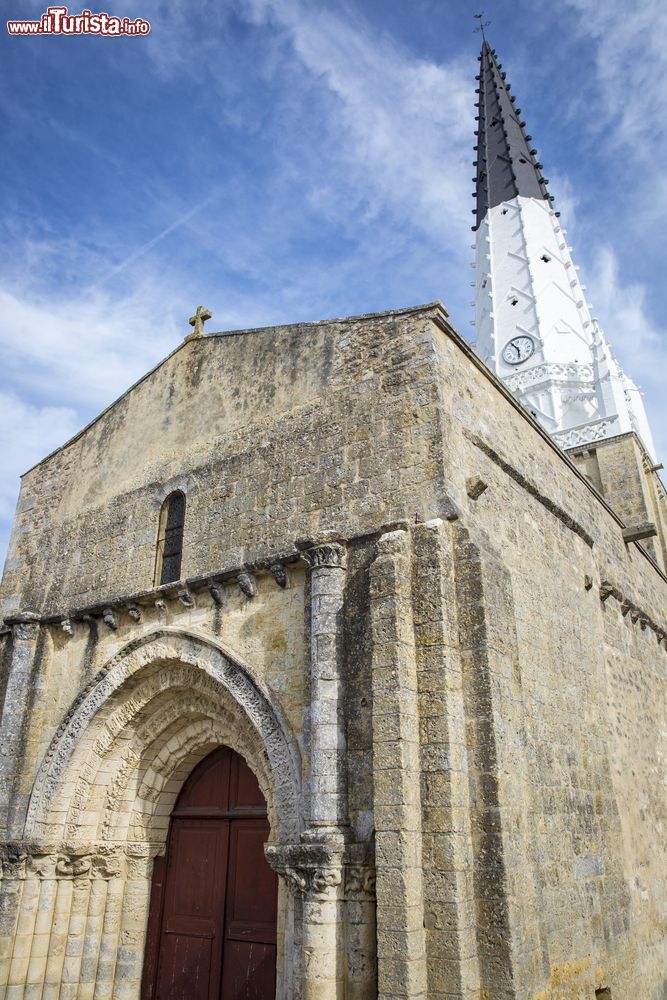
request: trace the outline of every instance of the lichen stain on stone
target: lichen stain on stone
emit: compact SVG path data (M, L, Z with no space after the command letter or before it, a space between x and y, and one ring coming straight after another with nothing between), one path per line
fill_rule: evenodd
M269 634L267 647L270 652L285 652L287 648L287 639L285 633L282 631L274 631Z
M548 988L535 995L534 1000L584 1000L588 1000L591 994L591 957L587 956L570 962L556 963L550 967L550 982ZM596 969L596 981L600 981L604 976L604 970Z

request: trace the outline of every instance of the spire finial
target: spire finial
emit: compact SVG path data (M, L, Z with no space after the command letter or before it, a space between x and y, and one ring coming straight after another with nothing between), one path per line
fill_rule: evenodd
M483 20L486 12L482 11L481 12L473 15L473 17L479 21L479 26L472 30L476 33L481 32L483 41L486 42L485 36L484 29L491 24L491 20Z

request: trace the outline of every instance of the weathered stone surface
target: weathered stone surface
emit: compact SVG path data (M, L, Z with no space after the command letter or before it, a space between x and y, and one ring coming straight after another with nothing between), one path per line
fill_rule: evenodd
M277 979L279 1000L390 998L591 1000L596 990L657 1000L664 995L664 680L667 652L664 491L629 435L567 461L449 328L442 308L434 305L391 314L191 339L75 439L25 475L1 597L7 618L0 634L1 778L0 990L10 997L139 997L153 858L164 851L171 808L190 770L214 747L227 743L247 759L267 800L272 833L265 852L280 875ZM153 589L157 521L162 502L176 488L187 494L182 580ZM622 524L655 523L656 537L625 545Z

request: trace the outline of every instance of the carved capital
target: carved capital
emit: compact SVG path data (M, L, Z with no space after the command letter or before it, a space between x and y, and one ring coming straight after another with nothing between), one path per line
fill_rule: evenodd
M329 895L329 891L340 885L342 881L342 872L340 868L331 868L329 869L317 869L311 873L310 884L310 890L314 895L323 896Z
M60 850L54 847L27 847L22 851L15 845L9 849L4 848L1 859L1 873L3 878L9 880L22 880L29 878L67 880L81 878L108 880L123 875L125 868L125 857L122 850L106 850L102 847L95 851L87 850L70 853L66 847Z
M289 889L323 899L329 898L336 893L343 880L343 857L340 849L330 850L324 844L295 844L293 845L265 845L265 857L275 872L284 879Z
M346 565L346 549L343 544L336 542L329 542L316 545L302 552L302 557L305 561L311 570L322 568L337 568L344 569Z
M62 878L75 878L89 875L92 867L92 860L90 856L74 857L62 856L57 859L55 867L56 876Z
M354 866L345 868L344 894L346 898L356 900L371 900L375 898L376 884L376 873L374 868L370 867L366 867Z
M19 851L8 851L2 858L2 868L1 870L3 879L8 880L25 879L27 869L28 857L27 853Z

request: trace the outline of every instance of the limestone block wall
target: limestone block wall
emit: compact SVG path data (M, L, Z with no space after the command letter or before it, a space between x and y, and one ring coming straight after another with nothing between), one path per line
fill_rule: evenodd
M438 505L439 439L430 330L434 307L393 314L201 338L187 342L95 421L85 432L24 476L0 597L0 609L6 614L18 609L47 613L127 596L153 587L158 518L164 497L180 488L187 496L183 579L260 560L299 539L334 530L349 536L401 517L413 516L420 505L432 510Z
M642 541L643 545L664 571L667 567L667 495L663 484L659 477L660 466L655 467L652 460L634 433L599 442L587 450L578 450L571 453L574 461L591 479L598 490L628 524L641 524L649 521L655 526L657 534Z
M516 995L591 996L594 988L610 987L613 994L659 997L665 988L664 972L654 952L641 944L664 938L664 919L656 915L663 903L664 848L660 844L666 812L654 761L665 759L664 731L650 712L641 739L634 743L627 733L641 723L629 706L638 706L633 683L663 712L667 610L665 579L636 546L623 543L621 523L555 453L543 435L527 436L524 417L512 406L491 406L482 371L471 365L464 376L452 339L440 339L445 481L461 515L452 527L464 526L474 550L463 560L460 580L465 581L469 559L478 564L470 584L462 583L458 605L460 641L471 645L478 735L488 757L471 785L478 807L489 808L488 837L503 853L502 909L492 916L496 929L505 920L510 934L500 934L510 952L503 970L512 970ZM639 853L654 875L650 889L636 884ZM466 639L466 603L474 614L470 639ZM487 693L481 685L480 670L487 672ZM478 596L469 604L468 592L474 584ZM614 720L628 709L624 727ZM614 616L615 628L610 633L607 616Z
M212 746L227 743L248 759L267 797L271 826L270 861L281 876L278 997L362 1000L373 997L593 999L596 990L660 1000L666 988L660 950L664 935L664 681L667 662L667 580L638 546L623 542L622 522L453 332L437 306L397 314L190 342L74 442L27 475L4 583L2 765L4 824L0 967L9 996L138 998L152 857L163 850L171 805L188 772ZM157 515L163 497L178 485L188 496L182 581L163 588L152 587Z

